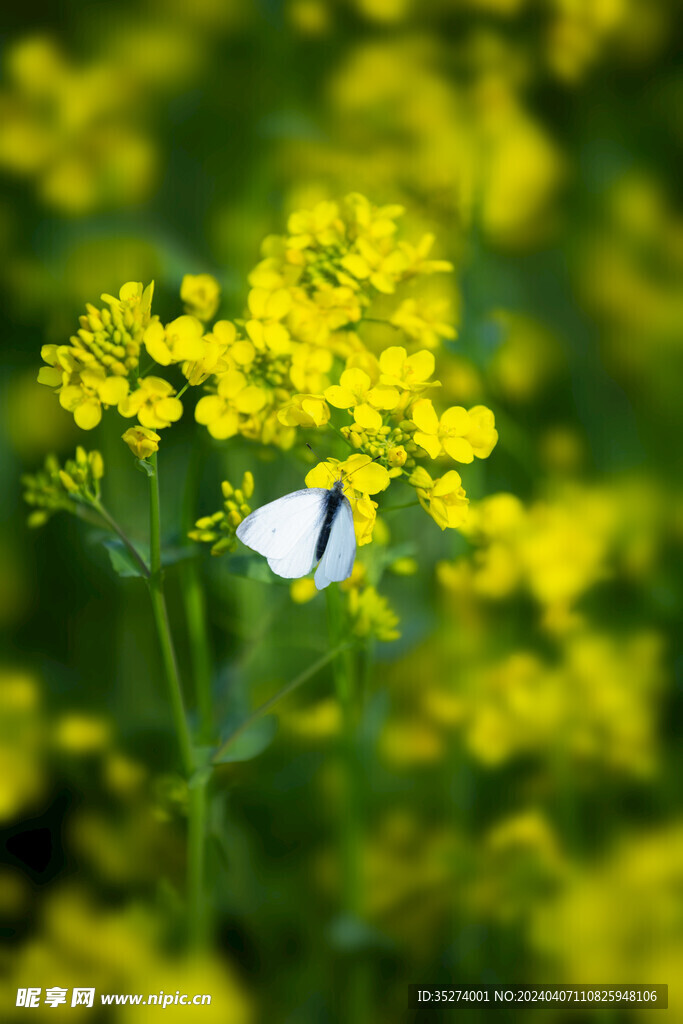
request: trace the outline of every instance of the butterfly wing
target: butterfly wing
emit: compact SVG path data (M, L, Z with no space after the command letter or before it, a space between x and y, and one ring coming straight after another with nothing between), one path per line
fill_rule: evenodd
M267 558L271 569L279 575L289 578L301 577L310 571L315 561L315 548L324 519L328 493L325 488L307 488L284 496L259 508L246 517L236 530L236 535L244 544Z
M351 575L355 558L356 544L352 510L347 498L343 497L337 513L334 519L327 544L315 575L315 585L318 590L324 589L333 581L341 581L346 579Z

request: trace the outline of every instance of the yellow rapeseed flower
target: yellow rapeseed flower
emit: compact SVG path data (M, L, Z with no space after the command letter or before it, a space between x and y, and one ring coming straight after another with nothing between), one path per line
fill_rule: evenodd
M219 374L230 369L230 361L239 365L249 365L253 361L255 350L250 341L237 341L237 332L234 324L226 319L215 323L211 332L203 336L203 351L198 358L183 362L181 369L183 374L193 387L205 382L213 374Z
M391 316L390 322L403 330L406 335L427 349L433 350L438 348L442 340L453 340L457 335L455 328L443 318L449 304L445 301L429 303L425 300L411 298L403 301Z
M185 305L185 312L205 322L211 320L215 314L220 301L220 286L217 281L212 275L206 274L193 275L185 274L181 283L180 296Z
M416 489L421 505L432 517L442 530L459 527L465 520L469 503L459 474L453 469L434 481L421 466L413 471L409 481Z
M125 431L122 438L133 453L140 459L145 459L159 450L160 435L151 429L143 426L132 427Z
M352 629L355 635L364 638L375 638L381 641L388 642L399 638L401 634L398 628L399 618L390 606L386 598L379 594L372 585L359 588L352 588L349 594L349 610L352 622Z
M379 357L380 377L380 384L410 393L418 393L429 387L439 386L439 382L429 380L435 370L435 359L433 353L427 350L421 350L409 357L406 348L399 346L393 346L384 350Z
M468 412L462 407L452 407L446 410L439 420L430 399L420 399L413 404L410 410L410 416L417 429L412 439L425 450L433 460L444 452L457 462L471 463L475 455L480 458L485 458L490 454L498 439L498 435L495 429L493 413L484 406L476 406Z
M144 335L144 343L148 353L155 362L162 366L180 362L201 360L206 352L203 340L203 326L195 316L183 315L164 326L156 318L147 328Z
M170 383L156 376L149 376L138 380L138 388L119 403L118 410L123 417L137 416L141 425L156 430L168 427L181 418L183 410L182 404L179 399L174 397L175 390Z
M278 418L283 425L291 426L318 427L328 422L330 418L330 411L323 395L307 394L295 394L289 403L278 411Z

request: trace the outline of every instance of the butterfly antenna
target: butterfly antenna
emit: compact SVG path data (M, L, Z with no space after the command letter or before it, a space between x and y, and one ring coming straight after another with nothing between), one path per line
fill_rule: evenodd
M346 474L341 470L341 476L346 476L348 480L352 476L358 471L365 468L369 465L379 460L383 456L379 455L375 457L368 463L358 467L350 473ZM346 490L346 484L344 488Z

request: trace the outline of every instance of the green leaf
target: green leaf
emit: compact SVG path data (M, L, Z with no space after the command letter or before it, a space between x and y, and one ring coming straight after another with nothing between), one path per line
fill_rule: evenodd
M289 586L291 581L282 578L273 573L269 567L265 558L239 555L230 558L226 564L228 570L231 574L271 585L284 586Z
M139 459L135 459L135 464L137 469L141 472L149 477L154 477L154 468L145 460Z
M255 721L237 734L233 740L215 763L228 763L245 761L253 759L263 752L270 744L274 738L278 727L278 718L274 715L268 715Z
M168 546L162 548L162 566L172 565L182 561L197 557L197 552L195 548L188 546Z
M144 577L141 568L121 540L117 538L111 538L103 541L104 546L107 550L111 564L115 572L122 578L139 577ZM148 559L148 552L141 548L140 553L141 557L146 560Z

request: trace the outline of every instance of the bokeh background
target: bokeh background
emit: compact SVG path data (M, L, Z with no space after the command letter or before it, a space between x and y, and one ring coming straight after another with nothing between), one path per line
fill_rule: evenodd
M212 993L213 1010L176 1011L187 1020L323 1022L341 1019L339 985L351 963L363 963L369 1021L407 1020L407 982L669 982L672 1019L683 1019L676 983L683 965L683 819L681 799L681 426L683 234L680 206L683 81L677 55L675 5L664 0L228 0L148 0L134 5L71 2L4 11L0 84L0 272L2 332L0 590L0 792L3 1021L13 1019L16 986L89 985L103 991ZM212 272L223 286L222 316L239 316L262 236L282 229L289 212L350 191L406 207L407 224L434 231L457 272L429 285L459 336L440 345L437 368L449 398L467 405L483 400L495 411L500 445L467 479L473 509L467 530L442 532L418 510L387 515L385 533L397 550L382 587L400 619L398 639L378 643L362 729L365 826L360 838L366 892L362 923L339 916L337 847L339 722L328 669L282 706L278 736L261 758L222 769L213 806L209 871L216 928L214 949L196 962L183 954L181 936L185 799L145 593L137 580L120 580L75 518L56 515L42 531L28 531L19 478L52 451L65 458L82 439L49 390L35 384L41 343L66 341L84 304L130 280L156 281L155 310L172 317L182 274ZM255 706L326 650L324 607L292 600L288 589L237 580L205 556L217 705L226 716ZM272 496L299 487L305 467L290 453L267 465L247 442L198 442L190 415L164 448L165 529L180 538L179 500L193 444L203 445L196 494L197 515L220 506L220 481L251 469ZM106 500L133 535L144 537L144 490L112 417L93 437L106 462ZM181 567L169 573L172 618L183 594ZM143 1012L122 1007L107 1019L134 1019Z

